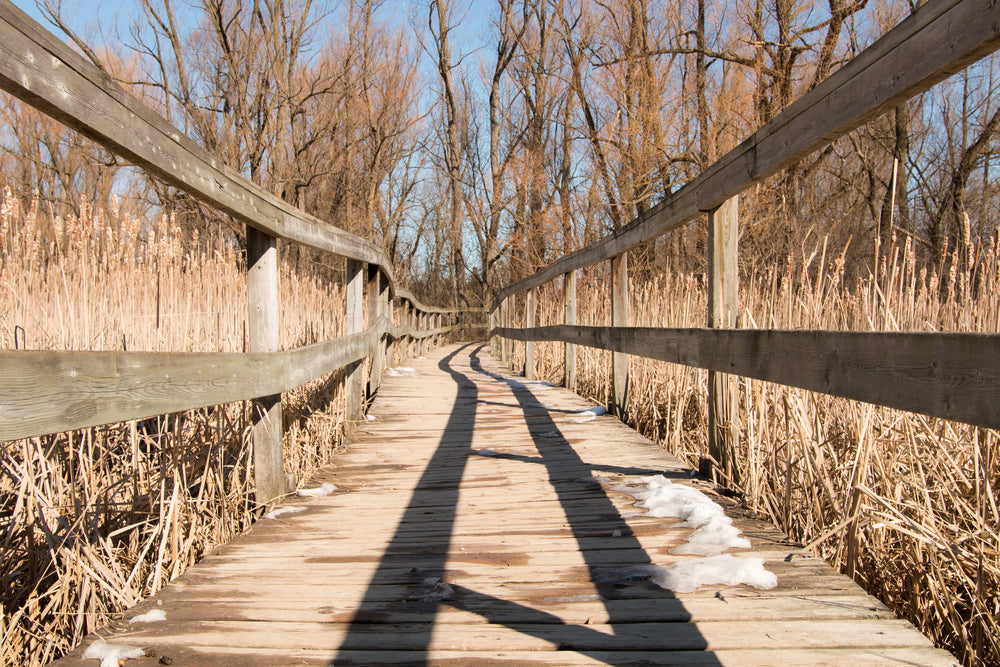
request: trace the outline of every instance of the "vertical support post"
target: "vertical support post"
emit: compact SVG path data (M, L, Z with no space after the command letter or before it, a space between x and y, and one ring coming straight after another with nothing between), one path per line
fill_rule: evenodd
M497 326L503 329L506 325L506 314L508 299L504 298L498 306L497 315ZM498 358L503 366L506 362L506 358L505 339L502 335L498 335Z
M275 237L247 226L246 231L247 252L248 328L248 347L250 353L276 352L280 347L279 326L278 254ZM281 394L256 398L252 402L252 435L256 501L258 505L266 505L287 492L283 456L283 432Z
M628 296L628 273L627 252L613 258L611 275L612 287L612 327L629 327ZM612 392L611 403L612 413L620 418L624 417L629 388L628 373L629 355L618 352L612 352Z
M379 266L371 265L368 272L367 291L368 325L370 327L377 324L383 313L383 290ZM381 335L376 342L371 358L369 376L367 386L367 398L371 398L377 390L380 384L384 361L384 344Z
M412 330L416 328L415 308L411 303L407 302L406 307L406 316L407 326ZM415 340L412 334L407 337L406 356L409 360L415 358Z
M513 370L514 342L506 337L503 341L503 346L504 362L508 370ZM509 296L504 299L503 312L503 327L510 329L512 324L512 314L513 296Z
M738 197L733 197L709 213L708 244L709 319L707 324L711 328L737 328L738 301ZM736 397L728 374L708 371L709 453L723 476L715 481L730 485L738 483L735 467L731 458L737 444L738 432L734 416Z
M499 358L499 348L500 340L499 336L494 330L499 327L499 305L498 308L489 313L488 330L489 330L494 332L490 340L490 346L491 352L494 357Z
M427 314L417 311L417 320L419 323L419 329L422 335L427 328ZM425 338L421 337L418 341L418 357L422 357L425 356Z
M384 285L382 293L382 313L387 319L390 328L394 327L395 323L395 307L389 295L388 285ZM384 350L383 371L391 367L394 363L395 349L395 341L387 335L384 341Z
M363 314L364 272L365 266L362 262L348 259L346 267L346 331L348 335L363 331ZM349 425L357 424L361 420L363 407L363 361L359 361L345 367L345 386L346 420Z
M526 292L525 301L525 328L533 328L535 325L535 288L531 288ZM531 380L535 379L534 341L525 341L525 356L524 375L526 379Z
M576 286L576 269L564 274L564 325L576 325L577 321ZM564 386L572 391L576 389L576 345L572 343L564 343Z

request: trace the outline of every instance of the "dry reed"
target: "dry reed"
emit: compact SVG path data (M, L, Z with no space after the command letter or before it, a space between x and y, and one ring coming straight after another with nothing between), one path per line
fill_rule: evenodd
M748 504L852 577L968 665L1000 665L1000 511L1000 442L995 431L753 380L733 379L740 398L736 480L729 481ZM1000 328L999 279L997 238L986 247L970 247L973 268L964 273L954 266L924 267L919 264L909 243L875 250L875 271L845 284L844 259L847 248L829 249L826 240L812 237L812 246L769 275L753 275L741 285L741 326L753 328L997 332ZM693 465L707 454L707 372L677 365L632 358L627 418L635 427ZM703 276L668 272L649 282L632 281L630 309L636 326L701 327L708 321ZM607 272L592 266L578 281L579 324L610 324ZM609 399L610 353L578 347L578 391L603 403ZM562 381L562 345L550 343L535 348L540 378L555 382ZM562 321L562 299L558 284L540 289L538 322L543 325ZM523 364L523 344L516 345L516 364Z
M3 607L0 619L0 664L42 665L59 656L120 611L155 592L214 547L247 528L255 518L247 404L230 404L173 415L5 443L0 456L0 577ZM45 211L38 201L20 203L6 189L0 213L0 348L101 350L242 351L246 343L246 306L243 262L231 239L183 233L170 215L151 220L136 218L114 201L104 211L82 201L80 216L59 217ZM286 469L302 479L330 460L342 441L344 421L339 372L285 395ZM282 268L282 346L289 347L334 337L343 331L343 291L318 270Z

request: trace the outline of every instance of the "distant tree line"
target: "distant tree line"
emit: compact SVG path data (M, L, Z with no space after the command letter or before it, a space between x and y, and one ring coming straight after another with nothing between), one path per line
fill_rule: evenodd
M309 213L381 244L421 297L443 303L482 303L506 281L525 275L632 220L673 192L917 8L911 0L681 0L424 0L403 17L392 0L343 0L334 6L314 0L141 0L128 25L86 36L73 30L70 2L39 0L50 18L84 54L239 173ZM873 245L903 238L929 267L970 267L998 227L996 167L1000 104L992 57L886 114L747 192L741 199L741 261L746 271L765 270L799 252L812 234L822 236L847 252L848 271L869 269ZM239 225L124 166L118 159L14 100L3 98L2 170L10 186L61 211L73 212L83 197L99 202L126 188L141 205L168 207L201 232L241 235ZM704 225L692 225L639 249L636 274L666 268L703 271ZM289 248L297 261L316 261L304 251Z

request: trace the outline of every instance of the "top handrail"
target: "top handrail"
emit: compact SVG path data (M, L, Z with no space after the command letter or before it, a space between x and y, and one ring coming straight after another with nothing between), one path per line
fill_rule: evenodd
M457 312L423 305L409 292L397 286L391 262L383 250L371 242L336 227L296 208L241 176L115 82L106 72L89 62L7 0L0 0L0 87L169 184L264 233L377 267L387 277L390 290L424 313Z
M1000 5L988 0L930 0L812 90L801 97L690 182L626 226L581 249L563 256L544 268L501 289L490 308L492 313L504 298L548 282L565 273L613 258L709 211L754 184L788 166L814 150L822 148L873 117L930 88L934 84L1000 48Z

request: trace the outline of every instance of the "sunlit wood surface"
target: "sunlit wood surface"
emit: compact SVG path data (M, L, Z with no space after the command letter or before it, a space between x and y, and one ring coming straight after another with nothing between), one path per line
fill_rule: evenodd
M377 664L646 665L953 665L955 661L851 581L790 543L781 532L722 497L716 497L753 545L751 554L761 558L779 581L775 590L707 585L690 594L674 594L627 570L635 565L669 565L690 557L671 553L691 532L672 519L643 517L633 497L614 488L625 481L658 473L714 493L679 461L608 415L584 422L575 413L592 405L564 389L515 384L480 343L437 349L430 358L411 362L414 373L389 374L348 451L312 485L331 481L339 489L327 498L287 500L305 511L259 521L250 532L212 554L102 634L107 640L141 646L148 655L126 665L334 665ZM164 622L129 625L128 619L157 607L167 614ZM78 659L93 636L60 665L98 664Z

